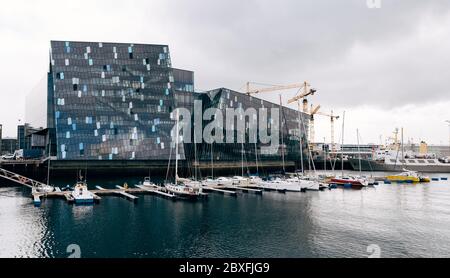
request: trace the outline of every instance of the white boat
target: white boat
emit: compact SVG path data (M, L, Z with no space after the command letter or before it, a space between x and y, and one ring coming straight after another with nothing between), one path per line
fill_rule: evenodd
M218 186L232 186L233 184L233 180L229 178L225 177L220 177L216 179L215 180Z
M182 198L193 199L197 199L202 194L201 189L201 187L195 187L189 186L182 184L166 184L165 187L167 191L177 196Z
M40 193L47 193L54 192L55 190L55 188L53 186L49 185L44 185L42 186L41 186L33 188L34 191Z
M286 190L284 181L280 179L277 179L273 180L265 181L261 180L256 187L261 189L273 191L281 191L285 192Z
M165 187L167 191L179 197L183 198L192 199L196 199L202 195L202 183L188 179L183 179L178 176L178 160L179 138L179 134L176 134L175 147L176 145L175 160L175 183L165 183ZM179 115L177 109L176 120L176 132L179 132L178 125L179 127Z
M87 186L85 182L79 182L75 185L74 190L71 194L76 204L90 204L94 203L94 195L89 191Z
M263 188L261 189L275 190L291 192L301 192L307 190L319 190L319 183L312 181L304 180L296 178L292 178L286 179L277 178L269 181L261 181L258 187Z
M218 185L218 181L217 183L216 179L215 179L208 178L204 180L200 183L204 186L216 186Z
M301 191L319 191L320 189L320 183L310 177L295 177L297 178L292 178L285 180L288 182L288 186L287 191L292 191L296 192Z
M232 179L232 184L236 186L250 186L250 178L246 178L241 176L234 176Z
M150 187L157 187L157 185L152 182L151 183L150 177L145 177L143 182L142 183L143 186Z
M262 179L260 177L256 176L250 176L249 180L249 184L252 186L258 185L258 184L262 182Z

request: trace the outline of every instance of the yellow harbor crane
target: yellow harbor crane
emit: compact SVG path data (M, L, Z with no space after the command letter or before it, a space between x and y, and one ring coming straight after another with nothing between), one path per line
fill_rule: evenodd
M302 93L289 100L288 103L289 104L296 102L298 100L303 99L303 112L308 114L308 101L306 98L307 96L312 95L317 91L310 88L310 84L306 81L305 82L296 84L283 85L273 86L265 88L253 89L251 88L251 84L257 84L259 83L247 82L246 85L246 94L250 95L269 92L279 91L293 89L298 89L298 92L302 91ZM263 84L258 84L261 85Z
M308 95L313 95L315 94L317 90L309 87L311 87L311 86L306 80L299 88L299 93L303 88L303 92L300 94L294 97L288 101L288 104L294 103L300 100L301 99L303 99L303 111L304 113L308 113L308 101L306 97L310 96Z
M318 112L320 110L321 106L319 105L315 107L311 104L310 114L309 131L309 140L310 146L315 140L315 131L314 127L315 117L314 117Z
M335 120L337 120L341 117L339 116L335 116L333 115L333 111L331 111L331 114L329 114L321 112L318 112L315 114L327 117L331 118L330 119L331 127L330 125L331 131L331 136L330 138L331 148L334 153L336 151L335 136Z
M316 107L311 106L309 110L307 96L314 95L318 90L311 88L311 85L306 81L302 83L285 85L271 86L271 87L255 89L251 88L251 84L266 85L250 82L246 82L246 93L249 95L270 92L293 89L298 89L297 95L292 98L288 100L288 105L302 100L303 104L303 112L310 115L309 128L309 132L308 137L310 143L314 142L315 133L314 126L314 116L319 113L320 105ZM337 117L332 117L333 126L334 125L334 121ZM299 112L300 110L300 102L299 104Z

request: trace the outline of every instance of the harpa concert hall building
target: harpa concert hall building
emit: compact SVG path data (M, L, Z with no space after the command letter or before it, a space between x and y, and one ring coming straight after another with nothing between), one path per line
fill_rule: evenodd
M52 162L52 169L71 170L87 167L94 170L126 169L130 170L166 169L169 159L173 160L175 156L171 135L171 131L175 124L171 117L172 112L178 107L183 107L193 110L195 100L201 100L203 110L210 108L218 108L222 110L229 108L279 108L279 105L224 88L203 92L194 92L194 72L173 68L168 45L155 45L123 43L51 41L50 66L46 82L47 98L41 97L39 101L45 100L46 111L27 108L27 122L40 117L32 115L38 113L46 113L46 125L49 131L46 153L51 152L54 158ZM299 134L306 146L306 137L299 127L299 114L295 109L283 108L280 113L282 144L276 153L266 154L261 151L262 147L260 143L220 143L208 144L204 142L179 144L179 158L184 169L191 169L197 160L200 168L235 169L240 169L244 158L246 167L251 168L280 167L283 156L287 166L292 168L299 164L300 157ZM223 128L225 134L236 131ZM270 129L271 115L268 124ZM37 93L32 93L34 99Z

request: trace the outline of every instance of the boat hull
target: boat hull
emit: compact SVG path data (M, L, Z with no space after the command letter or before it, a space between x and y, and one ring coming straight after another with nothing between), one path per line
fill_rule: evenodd
M333 184L339 186L347 187L355 189L361 189L365 187L360 181L353 180L349 180L343 179L334 178L330 180L330 184Z
M387 176L386 179L391 182L404 183L418 183L421 181L420 178L416 177L397 176L396 176L395 175L391 176Z
M427 164L423 165L415 164L411 164L407 163L403 165L399 163L398 165L392 164L387 164L383 162L375 161L365 159L361 159L361 171L371 171L394 172L401 172L405 167L409 170L414 171L426 173L450 173L450 164L441 163L434 165ZM355 171L359 171L359 159L353 159L349 158L349 161Z
M93 198L91 199L79 199L75 198L74 203L77 205L83 205L94 204L94 200Z

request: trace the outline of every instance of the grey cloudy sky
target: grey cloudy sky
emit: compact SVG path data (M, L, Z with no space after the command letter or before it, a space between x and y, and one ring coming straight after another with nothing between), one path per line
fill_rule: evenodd
M298 83L308 79L319 91L310 101L322 105L324 113L333 109L337 114L346 111L346 142L356 142L355 130L359 127L364 143L380 143L379 135L388 136L395 127L405 127L405 136L416 141L422 139L435 144L448 144L448 128L444 121L450 118L450 95L449 91L450 63L450 0L381 0L381 9L369 9L366 0L317 0L313 1L287 0L209 1L205 0L123 1L28 1L16 0L3 3L0 12L1 62L0 123L4 123L4 134L14 136L18 119L25 119L25 97L44 76L48 68L49 40L64 40L103 41L170 44L173 66L194 70L196 74L196 88L205 90L220 87L228 87L236 90L241 89L246 81L276 84ZM329 120L318 117L316 137L329 139ZM265 94L263 98L276 101L278 94ZM285 99L295 93L287 92Z

